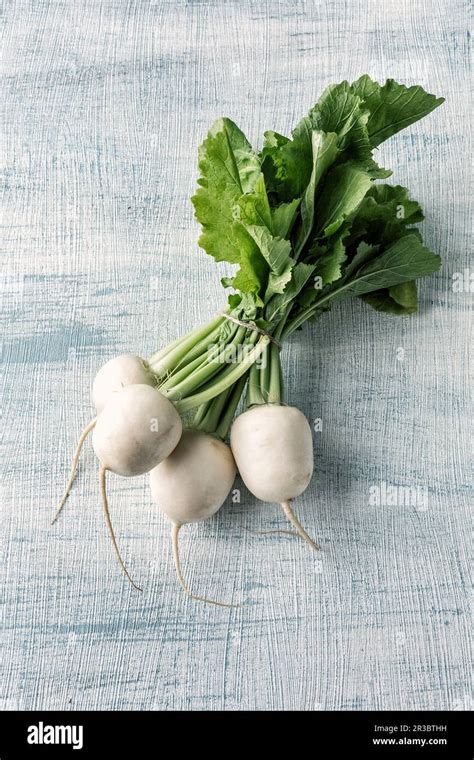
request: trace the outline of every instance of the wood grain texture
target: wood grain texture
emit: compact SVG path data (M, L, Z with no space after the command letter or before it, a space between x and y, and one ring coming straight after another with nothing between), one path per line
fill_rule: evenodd
M2 236L3 240L4 408L3 426L1 706L7 709L460 709L468 706L467 526L470 485L468 433L469 292L453 292L453 274L469 267L469 155L467 2L459 0L219 1L139 0L11 0L5 4L2 125L4 154ZM294 508L323 549L316 559L302 542L283 536L257 537L250 532L285 526L276 506L259 504L242 488L241 504L228 503L214 520L182 531L183 560L191 586L200 593L244 603L241 609L225 610L188 601L174 578L167 526L150 502L146 479L110 479L113 517L127 564L146 589L141 596L126 584L116 566L99 507L96 462L88 447L68 509L54 529L48 524L64 482L71 448L90 414L89 379L105 360L126 350L145 354L210 316L223 299L215 266L197 247L198 232L189 200L195 185L197 147L211 122L219 115L232 116L256 145L268 127L287 133L329 83L367 73L380 80L389 76L447 97L446 105L381 148L379 163L395 168L394 181L410 187L425 209L424 233L428 245L444 257L444 270L421 286L421 314L405 320L377 314L358 303L340 305L287 347L284 357L288 396L311 420L323 418L323 431L315 434L315 477ZM370 488L383 483L427 489L428 505L370 505Z

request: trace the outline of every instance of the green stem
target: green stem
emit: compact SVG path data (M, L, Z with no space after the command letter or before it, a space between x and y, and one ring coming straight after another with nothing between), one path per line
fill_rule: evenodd
M249 376L245 374L236 382L232 389L225 408L224 414L222 415L218 425L215 430L215 434L223 440L227 438L233 419Z
M152 371L159 376L175 367L178 362L185 357L188 352L193 349L203 340L209 337L214 331L219 330L223 323L224 317L220 315L213 320L205 325L200 327L193 331L183 338L179 339L152 356L148 362Z
M182 365L200 356L204 357L211 346L215 345L221 341L221 326L219 326L206 336L188 351L181 361L176 365L175 369L178 369ZM237 328L231 331L227 337L228 342L235 334Z
M212 405L213 401L212 400L205 403L198 407L195 413L193 418L192 427L199 429L201 424L204 420L208 412Z
M280 395L280 403L284 403L284 379L281 361L280 357L279 359L279 373Z
M282 400L282 378L280 356L280 349L275 343L271 343L267 348L263 356L265 366L259 367L254 363L250 374L254 374L252 387L249 386L249 390L247 394L247 407L256 405L273 404L280 404Z
M282 340L285 340L307 321L316 315L321 304L330 299L326 297L311 307L308 307L291 320L286 326L282 335Z
M270 379L270 372L271 366L270 359L271 347L271 343L267 348L265 352L262 356L262 360L259 364L260 391L264 404L268 402L268 390Z
M220 315L209 323L178 340L150 358L149 364L153 372L164 379L159 388L162 393L174 402L179 412L183 413L198 407L192 426L225 437L246 384L249 379L247 405L271 403L280 403L282 390L279 349L267 336L261 337L256 330L248 338L248 328L235 326L223 341L221 336L224 317ZM289 303L275 330L275 338L280 339L291 308ZM243 346L253 346L243 359L239 359L230 366L222 367L235 359L234 350ZM264 368L260 368L255 362L263 353L265 360Z
M282 334L290 312L293 305L291 301L285 308L282 316L274 332L273 337L278 341L282 342Z
M255 405L260 405L264 403L264 400L262 395L260 379L261 369L256 363L251 368L249 374L249 382L247 392L246 404L248 408Z
M185 379L198 368L206 364L211 353L214 352L213 355L220 350L223 350L225 346L235 335L237 331L237 326L229 334L226 341L221 344L215 342L220 336L220 328L213 332L206 338L201 341L183 357L179 363L170 372L164 380L159 386L160 390L176 386L180 382Z
M287 338L306 321L316 315L321 306L335 298L340 294L347 290L354 285L354 280L349 278L348 280L341 285L320 298L313 304L302 311L294 317L291 321L287 323L281 335L282 342Z
M272 404L281 404L282 400L282 386L281 381L282 377L280 357L280 350L278 346L272 343L270 350L270 367L268 393L268 398L267 403Z
M235 355L235 349L239 347L246 332L245 328L239 327L233 339L229 343L222 346L218 345L214 346L209 352L206 358L194 371L188 372L184 378L178 382L172 378L166 383L166 389L176 392L178 398L183 398L196 390L218 373L222 366L233 362Z
M212 382L208 388L203 389L199 392L185 398L181 397L176 393L176 389L170 389L163 394L174 401L178 412L183 413L201 405L218 395L231 386L246 373L265 349L268 344L270 339L266 336L261 338L258 342L246 355L239 363L222 371L217 379Z
M227 401L233 389L229 388L228 389L215 398L210 401L207 405L202 405L207 409L201 421L196 423L197 414L193 421L192 427L208 433L214 433L219 424L219 422Z
M198 368L205 365L207 362L206 354L200 356L188 363L178 371L172 371L163 382L158 385L160 391L161 391L174 386L185 379L194 371Z

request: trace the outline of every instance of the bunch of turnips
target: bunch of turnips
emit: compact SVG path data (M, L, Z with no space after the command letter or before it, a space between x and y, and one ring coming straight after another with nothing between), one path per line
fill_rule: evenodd
M181 573L177 535L184 524L204 520L215 514L225 502L238 471L249 491L261 501L279 503L294 529L314 550L318 548L295 516L291 502L306 490L313 472L312 431L303 413L284 401L280 352L285 341L307 321L319 317L335 302L357 296L377 310L398 315L414 313L417 308L416 279L433 273L441 266L439 257L424 247L416 223L423 219L421 208L404 187L383 182L392 173L376 164L372 153L380 143L432 111L444 101L418 87L408 87L389 80L382 86L363 75L357 82L331 85L288 137L271 131L265 133L263 148L257 153L234 123L225 117L214 123L199 150L199 186L192 200L202 233L198 243L213 259L236 265L235 276L222 278L223 287L230 289L227 308L203 326L165 346L147 360L129 354L112 359L100 369L93 383L92 396L96 412L79 439L66 489L55 518L60 514L73 483L82 446L89 433L99 462L99 484L105 516L117 557L127 577L133 583L119 552L110 517L106 488L107 471L129 478L149 472L151 496L170 521L177 577L186 593L196 599L226 605L190 593ZM246 410L234 417L243 401Z

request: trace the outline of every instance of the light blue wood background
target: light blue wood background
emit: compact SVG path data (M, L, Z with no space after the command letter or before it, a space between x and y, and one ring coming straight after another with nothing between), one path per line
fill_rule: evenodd
M453 274L469 267L469 155L467 2L401 0L238 2L159 0L18 0L5 3L3 82L3 218L4 410L2 456L5 471L2 504L2 707L28 709L460 709L468 706L468 657L466 567L469 482L468 455L468 292L453 292ZM444 271L421 285L421 312L408 320L379 315L359 303L343 304L291 342L284 354L288 396L310 419L323 418L323 431L315 434L315 477L294 508L323 547L317 558L300 541L283 536L258 537L249 532L285 526L276 506L259 504L242 488L241 504L227 504L213 521L183 530L183 559L191 586L199 592L244 604L240 610L224 610L186 600L175 580L166 524L149 499L146 479L110 479L113 518L126 561L146 590L142 596L129 587L117 568L99 506L94 455L88 447L68 509L54 529L49 525L77 435L91 414L89 382L103 361L126 350L145 354L214 314L224 301L215 265L196 247L198 233L189 199L195 186L197 147L211 122L220 114L234 118L256 145L267 127L287 133L329 83L363 74L420 84L448 100L441 109L381 147L379 163L395 168L394 183L408 184L425 209L424 236L445 261ZM427 489L428 506L369 504L370 487L383 483Z

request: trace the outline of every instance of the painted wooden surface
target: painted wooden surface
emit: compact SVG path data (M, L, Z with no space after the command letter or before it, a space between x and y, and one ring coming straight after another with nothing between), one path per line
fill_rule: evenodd
M468 449L468 291L453 289L453 274L469 266L467 2L402 0L233 2L161 0L11 0L5 4L3 80L3 283L4 368L3 437L1 705L6 708L89 709L459 709L467 706L468 636L466 561L469 486ZM176 586L166 525L149 500L146 479L111 479L113 517L126 560L146 590L142 596L129 587L117 569L99 507L94 456L88 447L68 509L54 529L49 524L77 435L91 414L89 380L103 361L123 351L149 352L213 314L223 301L216 267L196 246L198 231L189 201L195 185L197 147L215 116L232 116L256 145L267 127L287 133L328 83L365 74L422 85L448 100L442 108L381 148L380 163L395 168L394 182L408 184L425 209L426 243L444 257L444 270L421 286L421 314L406 320L380 315L357 303L341 305L288 346L284 355L288 395L312 421L321 417L324 430L315 433L315 478L294 508L323 547L317 558L300 541L284 536L257 536L250 532L285 526L276 506L258 504L242 487L242 503L228 503L213 521L183 531L183 562L194 590L243 604L238 610L220 609L188 601ZM428 503L371 504L370 494L383 484L416 488Z

